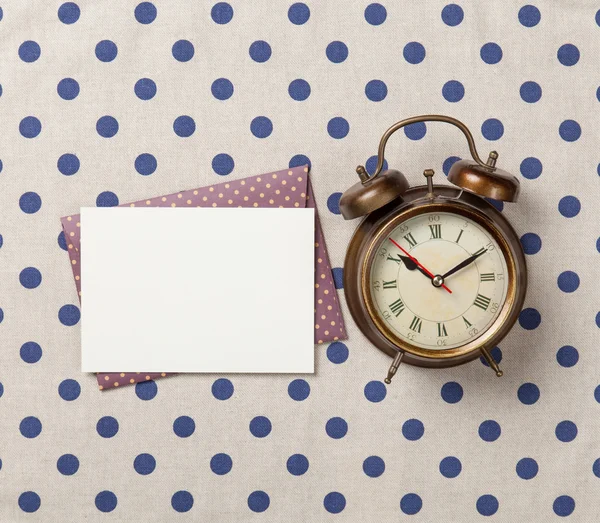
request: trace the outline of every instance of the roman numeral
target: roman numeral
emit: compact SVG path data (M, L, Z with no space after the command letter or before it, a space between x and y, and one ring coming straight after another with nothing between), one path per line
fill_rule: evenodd
M399 316L401 313L405 308L405 306L401 299L396 300L396 301L389 305L390 310L396 315L394 316Z
M461 229L457 238L455 241L455 243L459 243L461 237L464 231L465 230Z
M390 255L388 255L387 260L391 260L399 264L401 263L401 259L399 257L397 258Z
M480 276L480 281L482 282L491 281L495 281L495 273L482 273Z
M465 324L465 326L467 329L473 325L463 316L462 318Z
M422 319L415 315L410 325L410 329L416 332L420 333L421 331L422 323Z
M392 289L397 287L397 281L395 280L387 282L388 281L383 281L383 288L386 289Z
M441 323L437 323L438 335L438 337L447 336L448 336L445 324Z
M474 305L486 311L490 303L491 299L480 294L478 294L474 302Z
M404 238L408 243L411 248L415 246L417 243L412 234L413 233L408 233L408 234L404 236Z
M429 239L440 239L441 237L441 224L432 224L434 225L429 225L429 226L431 233L431 238Z

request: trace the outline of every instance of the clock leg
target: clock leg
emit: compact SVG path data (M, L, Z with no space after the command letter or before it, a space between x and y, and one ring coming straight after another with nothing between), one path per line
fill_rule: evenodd
M392 363L388 371L387 376L384 380L386 384L390 384L392 379L396 373L404 355L404 351L398 351L392 362Z
M500 377L504 374L503 373L502 369L501 371L498 365L489 351L486 347L483 347L480 349L483 356L491 368L495 371L496 375L496 376Z

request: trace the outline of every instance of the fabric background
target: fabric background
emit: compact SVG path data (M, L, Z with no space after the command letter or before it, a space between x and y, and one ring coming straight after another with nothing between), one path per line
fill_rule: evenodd
M567 516L571 521L591 522L599 519L600 455L599 378L599 179L598 173L600 16L597 2L535 1L535 7L519 2L391 2L279 2L195 2L80 0L76 2L1 0L0 17L0 521L400 521L551 521ZM369 345L351 320L340 289L349 340L317 347L315 376L180 376L99 393L94 377L79 370L79 309L59 219L87 205L111 205L311 162L313 183L338 285L346 246L358 222L344 222L338 211L339 194L356 181L355 165L366 162L371 170L380 135L391 123L411 115L437 112L455 116L472 128L482 157L491 149L499 150L499 166L521 177L522 195L518 203L502 206L525 246L530 274L529 292L518 324L494 352L506 375L500 379L478 361L445 371L402 367L391 386L382 385L389 359ZM386 160L421 185L423 168L434 168L440 184L452 160L469 154L462 134L450 127L432 123L395 134L388 147ZM240 311L230 310L232 328Z

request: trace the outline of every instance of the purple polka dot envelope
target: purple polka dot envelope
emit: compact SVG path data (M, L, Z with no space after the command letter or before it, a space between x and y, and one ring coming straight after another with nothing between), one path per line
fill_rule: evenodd
M146 199L121 205L132 207L220 207L313 208L317 211L307 166L300 166L252 177ZM316 215L315 226L315 254L314 343L319 344L347 338L324 238L318 217ZM61 218L77 292L81 298L81 233L80 214L75 214ZM163 377L167 373L151 372L103 372L97 374L98 383L101 390Z

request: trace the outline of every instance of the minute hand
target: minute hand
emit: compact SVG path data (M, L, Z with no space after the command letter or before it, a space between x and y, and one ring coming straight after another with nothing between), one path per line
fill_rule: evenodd
M451 269L445 273L442 277L444 279L460 270L474 262L475 260L486 252L487 252L487 249L481 251L474 254Z

